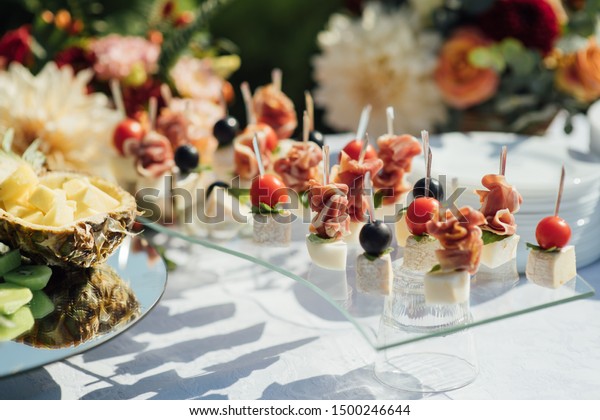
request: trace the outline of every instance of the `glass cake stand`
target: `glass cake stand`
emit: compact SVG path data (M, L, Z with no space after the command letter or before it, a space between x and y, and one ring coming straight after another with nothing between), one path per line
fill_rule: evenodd
M311 261L305 244L309 218L305 215L292 221L291 243L285 247L261 246L253 241L252 230L247 227L231 234L229 239L214 239L208 236L206 230L197 224L178 226L164 226L141 219L146 226L156 232L183 239L191 243L233 255L287 276L314 291L346 318L376 351L375 375L381 382L398 389L416 392L441 392L459 388L468 384L476 378L478 371L472 328L481 325L593 296L595 290L579 275L558 289L548 289L532 283L516 272L516 267L504 267L497 271L471 278L470 302L463 305L425 305L421 275L402 270L402 249L397 247L391 255L394 272L394 280L388 294L377 292L365 293L357 282L356 259L363 251L358 244L348 244L346 269L341 271L328 270L315 266Z

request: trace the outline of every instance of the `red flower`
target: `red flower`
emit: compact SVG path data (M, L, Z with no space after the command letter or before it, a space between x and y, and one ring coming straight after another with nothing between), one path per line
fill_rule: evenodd
M18 62L26 65L32 60L31 47L31 40L30 29L26 24L17 29L6 33L0 40L0 69L12 62Z
M559 34L559 24L558 19L553 9L546 0L499 0L477 20L481 29L488 37L499 41L505 38L510 37L518 39L527 47L539 50L544 56L551 51Z
M161 94L161 83L158 79L149 78L141 85L136 87L130 86L122 86L124 103L127 115L132 116L136 114L136 112L144 110L148 104L151 97L156 97L158 100L158 109L162 108L165 104Z
M67 48L56 55L54 60L59 68L60 68L66 65L70 65L76 73L84 69L92 67L95 60L93 53L77 46Z

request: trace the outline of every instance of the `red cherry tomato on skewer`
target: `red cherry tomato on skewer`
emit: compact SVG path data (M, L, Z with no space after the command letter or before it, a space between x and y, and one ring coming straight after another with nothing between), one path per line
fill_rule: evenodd
M355 139L350 142L342 149L350 158L354 160L358 160L362 149L363 145L362 141ZM364 160L377 158L377 153L373 146L369 144L367 147ZM340 152L339 160L341 160L341 154Z
M440 205L438 201L431 197L417 197L409 206L405 216L408 229L414 235L420 236L427 232L426 227L426 223L431 220L437 220L439 216Z
M571 236L571 229L564 219L557 216L549 216L542 219L538 224L536 228L536 239L540 247L544 249L557 248L561 248L567 245Z
M289 201L288 189L280 178L273 174L264 174L266 175L256 177L252 183L250 192L252 205L258 207L262 203L266 204L271 207L273 207L278 203L284 203Z
M122 121L117 125L113 134L113 143L119 154L123 156L124 152L123 148L125 141L129 139L133 139L139 141L143 139L145 133L143 128L141 124L136 120L127 118Z

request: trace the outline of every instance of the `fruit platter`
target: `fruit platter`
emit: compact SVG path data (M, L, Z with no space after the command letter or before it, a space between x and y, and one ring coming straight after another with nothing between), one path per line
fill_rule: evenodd
M67 357L93 347L119 334L147 313L159 299L166 285L166 270L163 262L142 238L134 238L131 231L137 212L135 198L116 185L102 179L71 172L57 172L44 170L44 155L38 151L35 142L20 156L11 151L12 131L7 131L0 156L2 171L0 185L0 234L2 245L0 272L0 376L15 373Z

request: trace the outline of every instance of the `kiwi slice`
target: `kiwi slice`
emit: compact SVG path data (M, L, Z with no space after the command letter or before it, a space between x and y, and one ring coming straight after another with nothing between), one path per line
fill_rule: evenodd
M45 292L40 290L32 291L33 296L31 301L29 305L34 319L41 319L53 312L55 307L52 301Z
M13 314L4 316L13 327L0 324L0 341L7 341L18 337L32 328L34 324L34 320L30 308L26 306L22 306Z
M32 298L32 293L30 289L13 284L7 283L0 283L0 314L11 315L24 305L28 303Z
M46 286L52 274L52 271L49 267L40 265L23 265L4 275L4 279L8 282L26 287L32 290L41 290Z
M0 277L2 277L7 273L17 268L21 265L21 256L19 250L15 249L8 252L0 256Z

